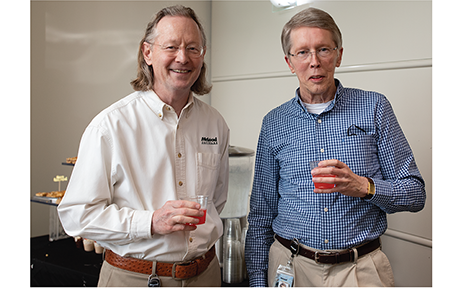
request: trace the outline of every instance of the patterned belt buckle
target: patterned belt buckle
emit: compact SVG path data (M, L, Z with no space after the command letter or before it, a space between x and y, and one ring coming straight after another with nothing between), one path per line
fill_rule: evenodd
M314 260L317 264L321 264L319 261L319 251L316 251L314 256Z
M180 277L176 277L176 266L187 265L199 264L194 260L191 261L185 262L177 262L173 263L172 272L172 278L175 280L184 280L190 278L191 278L197 275L198 265L195 265L196 270L194 275L190 277L186 277L184 278Z
M319 261L320 257L323 256L329 256L333 254L333 252L329 251L316 251L314 255L314 261L318 264L324 264L320 262Z

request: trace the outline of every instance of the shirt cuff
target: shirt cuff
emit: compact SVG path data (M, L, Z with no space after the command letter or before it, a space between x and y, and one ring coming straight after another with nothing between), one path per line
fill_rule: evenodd
M135 210L133 216L131 226L131 235L133 235L133 239L137 239L141 238L144 239L148 239L152 238L151 231L152 220L153 214L155 212L151 211Z

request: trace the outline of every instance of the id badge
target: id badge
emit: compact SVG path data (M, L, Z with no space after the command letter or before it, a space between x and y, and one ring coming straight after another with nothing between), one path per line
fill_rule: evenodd
M294 272L291 264L289 261L286 266L280 265L278 267L275 278L273 282L273 287L293 287L294 277Z

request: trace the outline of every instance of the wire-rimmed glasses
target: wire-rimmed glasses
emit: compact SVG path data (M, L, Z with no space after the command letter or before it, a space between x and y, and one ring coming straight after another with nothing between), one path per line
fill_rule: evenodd
M191 58L199 58L203 55L204 49L203 47L198 45L192 44L185 47L183 46L179 46L168 44L158 44L154 43L150 45L154 45L159 46L162 51L163 52L171 57L173 57L177 55L180 50L184 49L186 55L190 57Z
M337 50L339 48L337 47L333 48L323 47L316 50L311 51L306 49L303 49L298 51L293 54L291 53L287 53L291 56L294 57L298 60L301 61L305 61L311 58L311 55L315 53L318 57L322 58L326 58L332 55L333 51Z

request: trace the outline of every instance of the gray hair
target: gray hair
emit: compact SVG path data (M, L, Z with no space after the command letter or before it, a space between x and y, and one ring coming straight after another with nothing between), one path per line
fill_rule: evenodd
M153 20L148 23L144 36L140 42L138 53L138 61L137 78L130 83L135 91L146 91L153 88L154 79L153 68L145 62L142 50L144 42L153 43L158 35L157 29L157 25L162 18L166 16L183 16L192 19L197 25L201 34L203 48L206 47L206 36L203 27L200 22L193 9L180 5L176 5L164 8L158 12ZM198 95L203 95L209 93L211 90L211 85L206 82L206 65L204 62L198 78L191 88L191 91Z
M333 18L329 14L322 10L315 8L311 7L301 11L296 14L287 22L283 28L281 36L282 48L285 55L288 56L290 52L292 46L291 37L291 33L293 29L301 27L315 27L327 30L331 32L334 41L336 46L340 49L342 48L342 36L340 31Z

